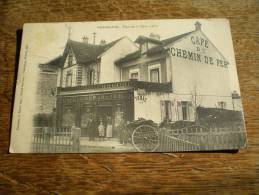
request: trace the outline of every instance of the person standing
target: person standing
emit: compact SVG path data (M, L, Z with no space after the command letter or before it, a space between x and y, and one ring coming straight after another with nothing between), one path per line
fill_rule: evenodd
M107 138L111 138L112 136L112 121L110 116L108 116L107 119L106 135Z
M104 140L105 133L105 129L101 118L100 123L98 127L99 137L102 139L100 140Z
M89 139L89 141L94 141L94 136L95 132L94 125L94 121L92 117L93 116L90 116L88 124Z

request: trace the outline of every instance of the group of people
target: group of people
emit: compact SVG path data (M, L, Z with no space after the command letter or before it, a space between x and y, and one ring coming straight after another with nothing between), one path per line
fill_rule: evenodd
M90 141L94 141L96 139L94 138L99 138L99 140L103 140L106 138L110 139L109 138L113 137L112 126L112 120L110 116L105 116L98 118L99 117L93 118L95 117L90 117L88 124L88 128L87 126L89 138Z

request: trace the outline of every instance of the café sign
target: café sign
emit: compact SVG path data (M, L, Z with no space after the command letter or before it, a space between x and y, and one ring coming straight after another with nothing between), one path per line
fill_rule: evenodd
M217 65L215 66L220 67L227 68L229 63L228 62L224 60L218 59L213 58L213 57L200 54L200 51L203 50L207 50L209 47L209 41L206 39L202 38L198 36L191 36L190 39L191 44L196 47L196 51L191 51L183 49L172 47L170 49L171 55L176 57L188 60L190 60L198 62L213 65Z
M145 89L138 89L137 92L137 96L135 98L136 101L141 103L145 103L147 101L147 97Z

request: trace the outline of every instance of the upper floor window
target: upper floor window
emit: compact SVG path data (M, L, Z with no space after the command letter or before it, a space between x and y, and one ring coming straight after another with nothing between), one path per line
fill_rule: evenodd
M153 82L160 82L159 72L159 68L154 68L156 69L151 69L150 72L150 81Z
M73 54L71 50L70 50L68 54L68 66L72 66L73 60Z
M139 80L139 69L132 69L134 70L130 70L129 73L129 79L132 79Z
M71 87L72 85L72 73L67 73L66 78L66 87Z
M149 65L148 68L148 77L150 82L159 82L157 83L161 82L161 65L159 64L152 64L154 65Z

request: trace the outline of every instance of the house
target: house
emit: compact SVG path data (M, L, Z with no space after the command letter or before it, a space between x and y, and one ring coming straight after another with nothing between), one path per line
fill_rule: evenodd
M229 77L229 68L230 64L216 47L203 32L200 23L196 21L194 30L183 34L162 40L154 37L139 36L134 43L126 36L107 44L99 45L88 44L87 39L83 42L79 42L68 40L67 44L62 57L61 65L58 69L57 110L57 117L59 126L70 126L74 124L84 129L88 122L90 115L98 117L111 116L113 127L117 126L123 121L131 121L140 118L150 119L155 122L159 123L166 119L173 121L183 120L194 121L196 117L196 108L199 106L211 108L233 109L232 98Z
M56 98L57 78L57 70L60 65L62 57L63 56L59 56L51 60L46 63L39 64L39 75L38 80L41 82L38 82L36 96L37 108L36 106L37 113L45 114L49 114L52 113L53 109L56 108Z
M136 41L139 45L140 50L129 54L123 58L116 61L116 65L121 67L122 77L122 82L132 78L142 81L160 83L166 83L170 82L172 87L171 92L167 92L159 93L155 92L145 93L145 103L137 101L134 102L135 118L142 117L152 119L156 122L161 122L166 118L173 121L182 120L195 120L195 111L198 106L213 108L217 108L232 109L232 101L229 77L229 68L230 64L203 32L201 28L201 24L197 22L194 30L181 35L162 40L158 40L143 36L139 36ZM134 97L139 96L135 91Z
M120 123L121 113L125 107L133 108L133 102L128 88L127 83L120 83L121 71L119 67L115 66L115 61L127 55L127 54L138 50L137 45L127 37L123 37L107 44L103 42L102 44L98 45L88 43L88 39L84 38L83 42L79 42L68 40L63 55L61 65L58 69L57 85L58 89L57 100L57 117L59 126L70 126L74 124L81 127L83 129L87 126L90 115L94 115L96 117L102 117L109 116L113 118L113 123L118 125ZM134 118L127 115L126 117L132 119Z

